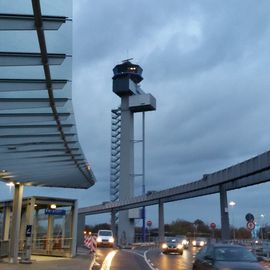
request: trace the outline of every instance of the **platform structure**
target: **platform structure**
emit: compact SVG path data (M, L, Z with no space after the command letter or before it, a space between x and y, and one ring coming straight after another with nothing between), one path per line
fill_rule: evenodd
M121 104L120 108L121 116L120 151L120 158L119 165L120 163L119 180L117 186L118 191L117 196L120 201L124 201L133 197L134 197L134 119L134 113L143 113L148 111L152 111L156 109L156 100L152 95L143 91L139 84L143 80L142 73L142 68L138 65L134 64L130 62L131 58L122 62L122 64L116 65L113 70L114 74L113 78L113 92L121 98ZM120 211L118 219L118 244L124 246L134 242L134 220L133 211ZM143 190L145 185L143 182ZM145 219L142 223L145 224ZM143 160L144 158L144 152L143 154ZM144 176L144 170L143 172L143 178Z
M72 0L58 0L53 5L46 1L32 0L0 1L0 8L0 106L0 181L14 186L13 213L11 222L9 249L10 262L17 263L18 257L23 191L25 186L76 188L88 188L95 184L95 178L91 166L86 160L78 140L72 102Z

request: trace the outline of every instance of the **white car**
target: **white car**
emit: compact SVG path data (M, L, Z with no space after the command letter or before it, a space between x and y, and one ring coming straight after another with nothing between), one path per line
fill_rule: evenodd
M114 243L114 239L112 230L99 230L97 236L97 247L104 246L109 247L113 247Z
M199 238L195 238L192 242L192 246L195 247L202 247L206 245L207 244L207 240L206 238L198 237Z

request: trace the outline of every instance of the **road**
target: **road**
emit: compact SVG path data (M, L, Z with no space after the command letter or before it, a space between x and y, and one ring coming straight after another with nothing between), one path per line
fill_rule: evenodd
M165 270L169 269L190 270L192 269L192 265L193 255L196 253L197 249L193 248L184 251L183 255L174 254L170 254L166 255L162 254L158 248L141 248L116 250L112 249L101 248L97 249L96 262L92 269L95 270L143 270Z
M96 261L94 267L93 265L92 270L166 270L170 269L185 270L192 270L192 266L193 258L199 249L197 248L191 247L183 252L183 255L173 254L168 254L164 255L158 248L153 248L140 247L133 249L111 249L101 248L97 249ZM266 269L270 269L270 263L262 262Z

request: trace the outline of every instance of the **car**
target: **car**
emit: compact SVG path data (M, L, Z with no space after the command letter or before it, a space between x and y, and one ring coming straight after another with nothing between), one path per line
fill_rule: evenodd
M186 236L180 235L178 236L176 236L181 242L183 246L184 249L188 249L189 245L189 242Z
M102 247L100 246L109 247L113 247L114 245L114 238L112 230L99 230L97 236L97 247Z
M207 239L202 237L196 237L198 238L194 238L192 241L192 246L195 247L202 247L206 245L207 243Z
M194 261L193 266L193 270L253 270L266 270L263 266L259 264L258 260L253 253L243 246L231 244L214 243L216 244L209 244L201 249L196 255Z
M178 238L174 237L166 237L164 242L161 245L161 250L163 254L174 253L176 253L182 255L183 253L183 249L182 240Z

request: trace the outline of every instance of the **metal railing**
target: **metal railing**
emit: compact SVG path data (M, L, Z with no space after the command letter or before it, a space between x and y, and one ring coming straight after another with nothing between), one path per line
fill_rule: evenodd
M3 258L8 257L9 255L9 240L0 240L0 259Z
M71 254L72 246L72 238L62 238L57 237L53 238L43 238L33 239L32 242L31 249L31 253L37 255L43 255L64 256L68 256ZM25 251L26 240L20 240L19 244L19 248L21 254Z

